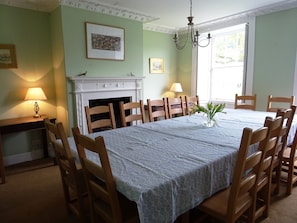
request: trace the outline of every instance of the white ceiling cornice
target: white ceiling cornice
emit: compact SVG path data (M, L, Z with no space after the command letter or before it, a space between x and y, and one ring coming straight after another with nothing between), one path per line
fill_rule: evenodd
M155 21L159 20L159 18L140 12L126 8L120 7L117 5L109 5L93 0L24 0L0 0L0 4L30 9L40 11L50 12L59 5L62 5L86 10L105 14L119 17L136 21L143 23L143 29L146 30L159 32L166 33L173 33L177 31L176 27L168 27L160 25L154 24ZM257 16L271 13L297 7L297 0L282 0L280 2L266 6L238 13L220 18L205 22L195 24L195 28L199 28L200 32L205 32L213 30L234 24L248 21L248 20ZM178 31L184 32L183 31L187 30L186 23L185 21L185 26L178 29Z
M110 15L138 21L144 23L143 28L145 30L171 34L177 32L176 28L162 26L151 23L152 22L159 19L159 18L154 17L137 12L127 9L116 6L112 6L99 3L95 3L89 0L84 0L78 2L74 0L60 0L60 5L78 8ZM236 23L241 22L245 22L249 19L257 16L267 14L292 8L297 7L297 0L288 0L288 1L277 3L259 8L228 16L218 19L194 25L202 32L215 29L218 27L222 27L222 24L228 25L234 23L236 20ZM184 27L179 30L184 32L188 27Z
M197 24L195 24L195 26L202 33L236 24L247 22L250 18L275 12L289 9L297 7L297 1L295 0L290 0L292 1L288 1L285 3L278 3L271 5L259 8L228 16L214 20L203 23ZM176 29L168 27L164 27L155 25L153 24L148 23L144 24L144 30L146 30L160 32L173 34L177 31ZM178 30L178 31L182 32L186 32L187 31L187 27L183 27Z
M160 19L141 13L137 12L127 9L124 8L107 5L100 3L95 3L91 1L84 0L79 2L74 0L60 0L60 5L63 5L91 11L120 17L128 19L130 19L145 23L151 22Z
M253 18L257 16L263 15L271 13L285 10L297 7L297 1L295 0L289 0L291 1L286 1L286 3L282 2L281 3L277 3L267 6L262 7L252 10L247 11L240 13L228 16L214 20L203 23L198 24L194 25L198 28L199 26L199 30L203 32L210 30L214 30L218 28L218 27L222 28L224 25L227 26L234 24L232 23L237 23L245 22L251 18ZM183 30L187 29L186 28L185 26L182 30Z

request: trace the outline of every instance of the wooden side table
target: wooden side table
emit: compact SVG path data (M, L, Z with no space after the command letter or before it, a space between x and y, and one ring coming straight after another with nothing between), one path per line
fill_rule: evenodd
M16 118L1 120L0 121L0 176L2 179L2 183L5 183L5 169L3 159L2 136L3 134L7 134L11 133L28 131L35 130L41 130L42 132L42 141L43 145L44 157L48 157L48 146L46 130L44 124L44 118L48 118L52 121L50 122L55 122L56 118L45 115L43 115L39 118L33 118L33 116L28 117Z

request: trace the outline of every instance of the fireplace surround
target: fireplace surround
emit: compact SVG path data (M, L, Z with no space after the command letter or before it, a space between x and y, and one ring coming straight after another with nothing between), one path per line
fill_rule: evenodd
M77 76L68 78L73 82L73 93L75 97L75 107L77 120L77 124L83 134L87 134L88 132L87 124L85 115L84 106L90 106L90 101L93 101L97 99L111 99L116 98L129 97L133 101L138 101L142 99L142 82L144 77L131 76L125 77L94 77Z

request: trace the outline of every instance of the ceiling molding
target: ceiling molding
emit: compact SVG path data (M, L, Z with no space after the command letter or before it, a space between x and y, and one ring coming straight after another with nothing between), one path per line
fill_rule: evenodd
M79 2L74 0L60 0L60 5L63 5L91 11L105 14L109 15L116 16L141 22L146 23L154 21L160 19L155 17L143 14L143 13L133 11L125 8L107 5L100 3L95 3L91 1L84 0Z
M295 0L291 0L283 2L277 3L251 10L236 14L217 19L203 23L197 24L196 23L195 27L199 28L200 32L206 32L210 30L214 30L220 28L226 27L235 24L246 22L250 19L259 16L289 9L297 7L297 1ZM181 29L186 31L187 26Z
M185 32L188 28L186 26L179 29L178 30L174 27L167 27L159 25L153 23L154 21L159 20L159 18L144 14L144 13L133 11L129 9L117 6L106 5L102 3L94 2L91 0L56 0L56 6L61 5L72 7L105 14L119 17L136 21L143 23L143 29L145 30L171 34L177 31L181 32ZM213 20L202 23L198 23L194 26L201 32L206 32L220 28L244 22L248 20L257 16L271 13L297 7L297 0L284 0L284 1L255 9L236 14ZM21 1L0 0L0 4L25 8L39 11L43 11L50 12L55 9L52 6L40 4L26 4ZM48 1L44 1L45 3Z
M143 23L143 29L148 31L152 31L164 33L172 34L176 32L177 30L175 28L162 26L154 24L149 23L145 23L144 25Z
M232 15L202 23L195 24L195 28L198 29L199 27L199 32L204 33L202 32L207 32L218 29L224 28L230 26L235 25L249 21L250 19L254 17L271 13L285 10L297 7L297 1L295 0L290 0L283 2L277 3L259 8ZM143 29L146 30L166 33L173 34L178 31L179 32L183 33L183 32L187 33L188 27L183 27L177 30L174 28L158 26L159 25L152 24L146 23L148 24L144 24Z
M202 23L195 24L195 28L197 29L199 28L200 33L207 32L213 30L222 28L237 24L246 22L252 18L258 16L267 14L279 11L281 11L297 7L297 1L295 0L288 0L290 1L286 1L278 3L277 3L251 10L236 14L217 19ZM176 29L176 28L167 27L163 27L158 25L152 24L146 23L148 24L144 24L143 29L146 30L166 33L173 34L177 31L182 32L180 33L187 32L188 27L183 27L177 30Z

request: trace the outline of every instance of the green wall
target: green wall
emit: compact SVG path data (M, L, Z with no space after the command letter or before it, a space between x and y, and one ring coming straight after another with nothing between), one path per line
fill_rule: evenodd
M68 114L69 114L68 109L68 104L66 87L67 85L65 73L65 65L64 48L63 33L62 26L61 9L59 6L50 16L51 38L52 51L53 59L53 66L55 85L54 92L59 97L56 97L57 115L56 117L58 121L62 122L64 126L65 132L66 130L69 135Z
M80 73L87 71L87 76L126 76L131 72L137 76L143 76L142 70L143 64L142 57L143 53L143 49L142 45L143 41L143 36L142 23L135 21L107 15L69 7L63 6L61 7L63 35L65 54L65 60L66 76L74 76ZM99 24L125 28L125 61L90 59L86 59L85 22L97 23Z
M178 50L177 58L178 62L178 72L176 77L176 81L182 83L183 93L180 94L182 95L191 95L191 85L192 65L192 48L191 44L188 43L183 50Z
M91 77L126 76L131 72L137 76L143 76L143 30L142 23L135 21L107 15L95 12L73 8L71 7L61 6L62 28L62 32L64 44L65 62L65 73L67 77L74 76L83 72L87 71L87 76ZM124 28L125 30L125 61L108 60L88 59L86 57L85 30L85 22L89 22ZM71 127L76 125L76 115L72 92L73 90L71 81L67 80L68 109L69 113L69 126Z
M143 31L143 73L145 77L144 82L143 98L145 100L149 98L152 99L157 99L168 96L172 94L169 90L171 83L175 81L178 67L177 62L176 50L174 44L172 40L172 35L168 34L160 33L152 31ZM149 58L164 58L164 73L160 74L153 74L149 73Z
M297 19L297 9L293 9L257 17L256 22L255 57L254 66L254 83L253 92L257 94L257 109L262 110L266 110L267 98L269 94L276 95L289 96L293 95L293 88L296 57L297 41L297 27L296 23Z
M35 11L0 5L0 44L14 44L16 48L16 52L18 68L10 69L0 69L0 119L30 116L34 114L32 102L25 102L24 98L28 87L33 87L38 86L42 87L48 99L44 102L40 102L40 114L46 113L55 116L56 112L55 95L52 90L55 87L53 79L52 60L50 34L49 18L48 14ZM41 142L36 143L40 137L39 133L32 132L6 135L3 137L4 151L4 156L16 154L37 149Z

